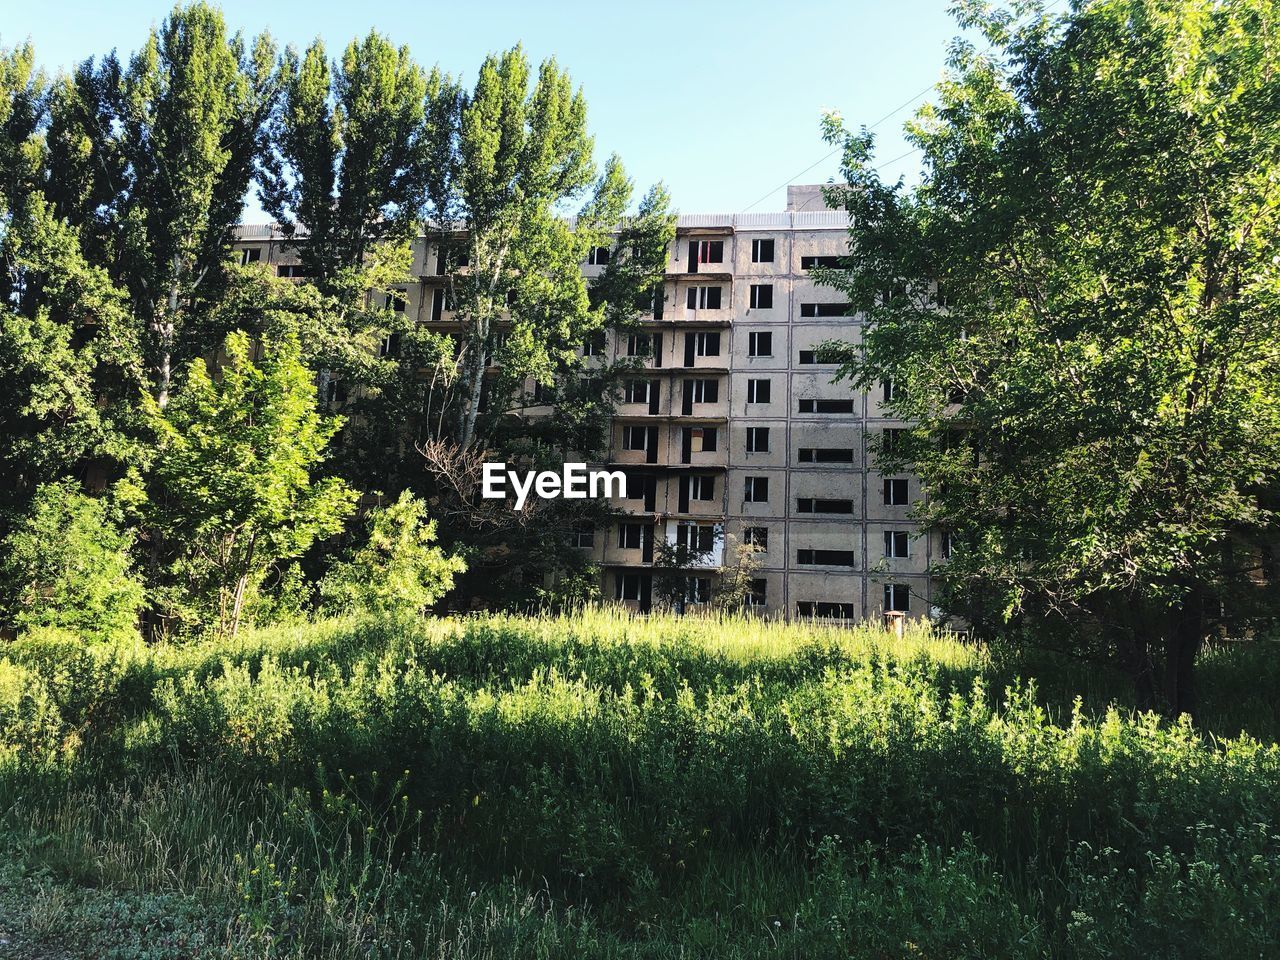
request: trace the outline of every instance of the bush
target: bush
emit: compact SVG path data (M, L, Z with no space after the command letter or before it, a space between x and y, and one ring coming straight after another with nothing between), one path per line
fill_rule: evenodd
M1145 862L1127 866L1117 850L1081 844L1069 864L1069 885L1075 896L1067 931L1074 955L1092 960L1160 960L1193 957L1268 957L1280 953L1280 835L1266 824L1241 824L1229 829L1204 823L1187 828L1181 851L1168 848L1146 854Z
M424 504L406 490L394 504L369 511L366 544L351 552L346 559L335 564L321 582L320 591L325 610L338 614L362 614L391 619L420 615L452 588L455 576L467 568L461 557L447 555L433 544L436 535L434 522L427 521Z
M45 765L58 759L62 749L65 730L57 709L42 678L37 673L6 658L0 660L0 767L15 762L24 765Z
M1043 956L1044 940L1033 918L1023 914L1021 906L988 861L967 839L948 854L924 843L887 862L874 847L866 846L852 856L843 853L835 839L825 840L818 850L815 889L797 916L796 926L805 933L796 935L811 955L856 957L869 959L931 957L1013 960Z
M89 640L65 630L53 627L41 627L28 630L8 648L9 658L37 672L64 724L81 731L91 728L107 731L128 712L143 709L149 696L147 670L149 658L146 648L137 634L126 634L115 640Z
M122 638L134 633L143 598L142 584L133 576L131 555L132 535L119 530L103 501L83 495L69 482L42 485L37 492L29 514L4 541L5 558L0 562L0 580L9 592L8 608L11 620L19 627L55 627L98 639Z

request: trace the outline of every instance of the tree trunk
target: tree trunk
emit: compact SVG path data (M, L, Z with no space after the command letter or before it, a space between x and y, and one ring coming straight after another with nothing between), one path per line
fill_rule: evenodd
M242 615L247 587L252 571L252 567L256 549L256 537L250 537L246 556L241 575L237 579L233 596L233 604L229 633L233 638L237 635Z
M160 321L152 326L159 344L158 357L155 367L156 381L155 386L157 403L162 411L168 403L172 379L172 356L171 345L173 337L173 326L170 322Z
M459 448L464 450L470 447L474 439L485 373L484 359L489 327L488 317L481 317L477 322L467 345L463 367L464 403L459 417L458 440Z
M1166 635L1163 691L1166 708L1171 719L1186 713L1194 723L1198 721L1198 703L1194 672L1195 660L1203 646L1205 633L1203 597L1194 591L1174 612L1171 625Z
M167 405L172 379L172 347L175 329L175 318L179 308L180 300L177 272L180 266L179 258L175 254L173 261L174 276L170 284L167 300L167 310L163 317L155 321L153 328L159 341L159 357L157 363L157 380L156 389L157 403L162 411Z
M243 610L244 599L249 575L245 572L237 581L234 591L231 617L229 628L225 633L234 638L237 634Z
M1155 710L1158 706L1155 679L1155 668L1146 639L1140 635L1138 631L1127 625L1121 625L1112 628L1122 668L1129 676L1134 686L1135 704L1139 711Z

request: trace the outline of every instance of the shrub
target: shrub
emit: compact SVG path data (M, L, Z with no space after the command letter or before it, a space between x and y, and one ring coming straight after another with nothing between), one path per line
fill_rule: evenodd
M447 555L439 548L431 545L435 539L435 523L427 521L424 504L405 490L396 502L384 508L375 508L369 512L366 542L333 567L321 582L320 591L324 606L330 613L363 614L392 619L419 615L452 588L455 575L465 571L466 565L461 557Z
M1128 866L1117 850L1081 844L1070 861L1068 875L1074 901L1066 932L1075 956L1092 960L1157 960L1198 957L1275 957L1280 948L1280 834L1265 824L1239 824L1230 829L1203 823L1186 828L1187 840L1181 851L1168 848L1146 854L1145 862Z
M90 727L107 732L127 712L144 708L149 694L146 672L149 659L144 645L136 633L112 640L93 641L53 626L28 630L8 648L9 658L38 673L63 723L82 732Z
M130 635L135 630L138 612L143 602L143 587L133 575L130 551L133 536L118 529L103 500L84 496L69 482L42 485L38 490L28 515L2 544L7 555L0 562L0 581L8 586L10 619L20 628L48 626L70 630L87 637L107 639Z
M61 751L65 730L57 710L42 679L37 673L6 658L0 660L0 767L12 762L41 765L54 761Z
M946 853L924 842L888 862L875 848L866 845L853 856L843 853L835 839L825 840L819 848L814 892L804 901L795 923L802 932L790 939L801 941L810 954L872 959L930 957L1015 960L1043 956L1044 937L985 857L966 839L958 848Z

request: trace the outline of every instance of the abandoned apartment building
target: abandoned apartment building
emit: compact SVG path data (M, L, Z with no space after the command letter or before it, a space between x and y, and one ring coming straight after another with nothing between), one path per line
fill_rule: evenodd
M833 380L836 366L821 362L818 346L829 339L857 340L860 325L836 291L814 282L813 268L834 264L847 248L847 214L826 209L818 186L791 186L785 213L680 216L665 275L663 296L634 332L583 345L585 354L607 360L632 356L641 366L624 381L612 425L607 465L627 472L627 497L613 502L625 515L613 528L581 532L578 542L602 568L602 595L644 612L653 604L658 542L682 543L706 553L698 567L688 570L688 604L709 603L728 545L747 542L759 548L750 601L754 610L767 615L857 621L895 609L915 618L931 613L930 567L941 560L947 544L919 534L907 514L923 492L915 476L880 473L875 456L877 434L904 426L884 409L886 387L861 393ZM403 307L416 321L448 331L452 322L437 251L423 238L413 256L417 283L407 285ZM282 277L299 273L296 253L274 228L249 226L239 232L243 259L271 263ZM589 276L602 271L610 253L602 247L582 267Z

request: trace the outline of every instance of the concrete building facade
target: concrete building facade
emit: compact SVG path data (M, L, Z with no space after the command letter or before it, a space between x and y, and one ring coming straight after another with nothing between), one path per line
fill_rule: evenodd
M847 216L823 208L818 187L789 187L788 209L780 214L682 215L671 247L661 298L634 333L612 335L583 349L603 362L630 356L640 367L625 380L612 425L606 462L628 474L628 494L613 505L625 514L613 528L584 533L581 543L601 567L603 595L643 612L653 604L661 540L709 547L704 570L689 569L688 604L710 603L716 589L715 571L726 559L726 545L751 542L759 547L751 607L764 615L856 621L896 609L914 618L931 614L930 572L947 545L920 535L907 513L924 493L914 476L881 474L874 451L884 431L902 427L884 408L886 386L865 393L833 380L837 367L822 362L819 346L829 340L857 341L861 324L835 290L816 283L813 268L833 263L847 251ZM451 318L438 251L424 240L416 246L413 269L417 282L406 286L404 308L416 321L448 330ZM281 276L289 276L297 257L267 229L246 228L241 235L242 257L274 263ZM590 276L603 268L589 262L582 268Z

